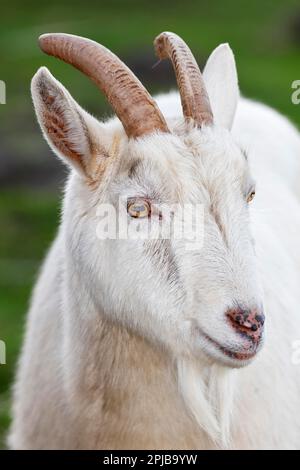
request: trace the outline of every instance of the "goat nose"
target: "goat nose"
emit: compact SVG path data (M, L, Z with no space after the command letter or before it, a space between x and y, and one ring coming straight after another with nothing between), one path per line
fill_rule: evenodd
M259 311L256 309L250 310L246 310L239 308L229 309L226 314L232 327L239 333L243 336L246 337L256 343L259 341L262 335L265 319L264 313Z

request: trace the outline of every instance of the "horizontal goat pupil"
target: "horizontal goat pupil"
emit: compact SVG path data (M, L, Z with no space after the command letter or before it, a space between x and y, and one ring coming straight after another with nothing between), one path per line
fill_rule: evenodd
M133 209L133 210L137 212L141 212L145 210L145 206L143 205L135 205Z

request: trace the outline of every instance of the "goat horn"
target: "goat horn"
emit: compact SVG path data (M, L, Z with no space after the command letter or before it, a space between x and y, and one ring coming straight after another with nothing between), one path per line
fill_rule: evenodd
M180 37L173 33L169 32L163 32L154 40L154 46L157 54L160 59L170 58L174 69L181 98L183 112L186 119L192 118L198 126L205 124L212 124L213 120L213 116L208 96L201 72L191 51L187 45Z
M58 58L74 66L94 81L106 97L121 121L128 137L138 137L157 131L168 132L168 128L164 118L155 102L141 83L127 66L114 54L103 46L91 40L73 35L58 33L40 35L39 42L40 47L45 53Z

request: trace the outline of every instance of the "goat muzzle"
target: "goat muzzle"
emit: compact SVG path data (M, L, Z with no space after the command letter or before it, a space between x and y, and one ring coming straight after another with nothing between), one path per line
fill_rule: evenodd
M226 315L230 324L236 331L239 334L244 338L255 344L255 345L259 343L262 337L264 329L265 318L264 314L260 311L256 309L250 310L245 310L239 307L237 308L229 309L226 313Z

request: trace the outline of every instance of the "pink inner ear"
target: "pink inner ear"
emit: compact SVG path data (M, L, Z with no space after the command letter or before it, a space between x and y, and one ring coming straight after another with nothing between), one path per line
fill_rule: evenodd
M62 114L56 113L48 109L44 112L43 116L43 120L47 133L53 144L62 154L70 158L80 164L82 164L82 157L83 157L80 153L75 151L72 147L71 143L68 138L68 131Z
M35 107L38 119L44 134L53 150L64 162L69 164L91 181L99 180L104 172L107 165L108 150L104 146L104 142L102 148L101 136L102 128L97 120L84 111L80 107L65 89L51 75L48 71L42 69L36 75L33 80L32 87L32 93ZM103 142L108 141L107 134L103 131ZM109 146L113 137L111 133L109 136Z
M40 95L45 105L42 117L46 132L53 145L64 155L70 158L82 166L83 155L74 149L70 136L68 123L64 112L56 96L52 95L50 90L40 90Z

